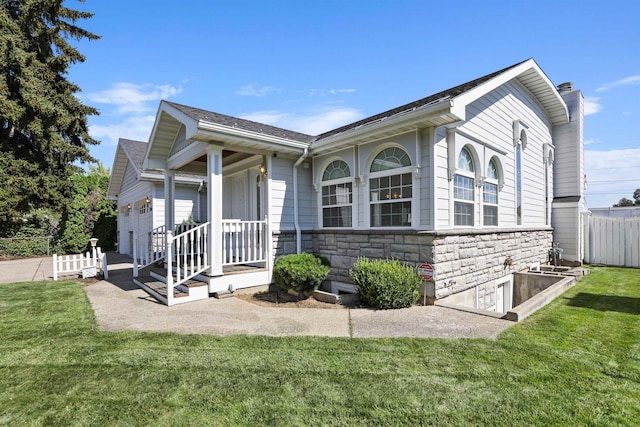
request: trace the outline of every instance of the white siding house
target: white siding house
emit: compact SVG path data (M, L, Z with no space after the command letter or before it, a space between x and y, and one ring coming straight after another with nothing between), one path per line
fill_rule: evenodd
M110 180L107 196L108 200L117 200L118 218L117 224L118 232L117 240L119 253L133 255L134 235L143 235L149 233L156 228L164 225L164 178L162 174L155 172L146 172L142 170L142 164L148 145L144 142L120 139L118 143ZM179 177L176 189L176 225L185 222L201 222L206 212L206 192L202 192L202 178L184 175ZM137 253L143 253L142 249Z
M180 234L173 226L184 213L175 201L163 213L167 232L164 256L177 273L167 275L166 303L176 303L173 293L192 277L206 282L210 293L270 283L273 258L294 251L311 251L330 259L332 267L326 288L349 289L349 271L358 256L396 258L412 264L431 263L436 274L422 291L431 300L459 293L472 300L477 308L496 308L498 285L507 282L512 272L545 260L554 241L565 249L565 257L580 260L581 227L576 227L583 204L583 103L581 93L565 85L560 92L532 58L488 75L317 136L308 135L162 100L143 161L144 172L164 177L162 197L191 202L191 211L200 213L203 229ZM187 172L206 183L206 209L196 209L198 199L180 192L177 178ZM122 169L120 197L134 180ZM118 198L120 209L130 202ZM138 203L146 193L137 190ZM242 264L244 274L238 274L237 267ZM127 219L122 210L123 228Z

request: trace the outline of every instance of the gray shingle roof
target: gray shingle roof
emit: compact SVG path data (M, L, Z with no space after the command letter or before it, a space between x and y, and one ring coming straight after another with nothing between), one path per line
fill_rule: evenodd
M464 93L517 66L526 61L526 60L500 70L476 79L412 102L375 115L318 135L314 141L318 141L325 138L375 122L403 113L407 113L445 99L451 99Z
M148 144L147 142L138 141L121 138L120 137L119 142L132 162L137 171L139 172L141 171L145 155L147 150Z
M525 60L495 72L415 101L360 120L315 136L305 134L231 116L221 114L167 101L164 101L195 120L200 120L268 135L311 144L322 139L377 122L390 117L411 112L434 103L453 98L462 94L527 61Z
M261 123L196 108L167 101L164 101L195 120L200 121L200 120L213 123L240 129L300 142L310 143L315 137L302 133L284 129Z

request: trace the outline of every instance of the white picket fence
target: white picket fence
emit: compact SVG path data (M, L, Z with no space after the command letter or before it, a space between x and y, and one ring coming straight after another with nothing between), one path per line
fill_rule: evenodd
M600 264L612 266L640 267L640 217L626 217L590 216L588 223L588 229L585 237L585 261L592 264Z
M94 277L98 274L102 274L105 279L108 279L108 267L106 255L100 248L96 248L95 257L89 252L83 254L61 255L53 254L53 279L57 281L59 276L63 275L78 274L82 274L83 278L90 277Z

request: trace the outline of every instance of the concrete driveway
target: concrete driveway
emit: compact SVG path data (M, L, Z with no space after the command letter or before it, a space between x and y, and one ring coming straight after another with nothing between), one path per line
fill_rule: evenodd
M102 330L117 331L130 330L224 335L313 336L368 338L380 337L459 338L481 338L494 339L501 332L514 324L510 321L474 314L445 307L431 306L416 306L405 309L380 311L362 308L325 309L319 308L284 308L260 306L237 298L217 299L213 298L169 307L159 303L133 283L131 259L117 254L108 253L109 279L86 285L85 290L95 313L98 324ZM0 262L0 283L49 279L52 275L52 258L38 259Z
M52 257L44 257L42 258L33 258L16 260L0 261L0 284L9 283L33 281L51 280L53 276L53 261Z

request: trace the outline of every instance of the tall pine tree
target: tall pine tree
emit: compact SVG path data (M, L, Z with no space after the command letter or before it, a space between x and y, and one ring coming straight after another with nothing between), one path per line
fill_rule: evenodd
M63 0L0 0L0 237L9 235L20 226L22 216L34 208L49 207L63 212L73 185L69 179L78 169L77 163L96 161L89 154L89 146L99 143L88 135L87 116L99 114L96 109L82 104L75 94L81 89L66 78L71 65L85 60L84 56L69 44L68 40L96 39L100 37L75 25L78 20L90 18L93 14L63 7Z

